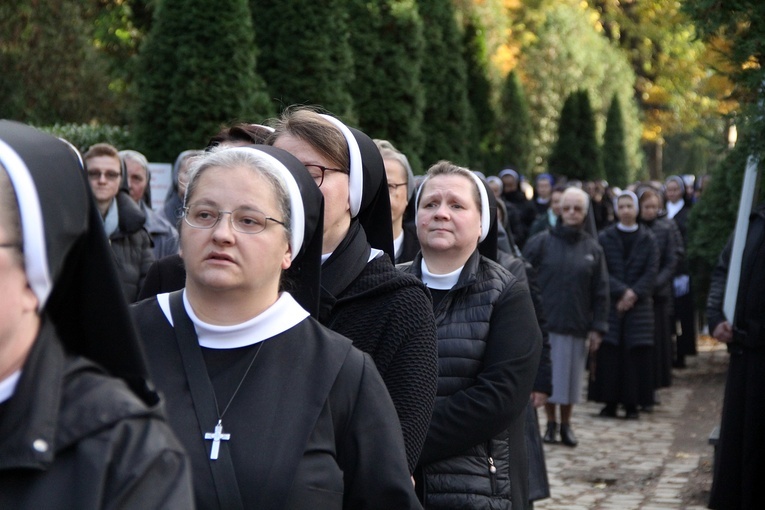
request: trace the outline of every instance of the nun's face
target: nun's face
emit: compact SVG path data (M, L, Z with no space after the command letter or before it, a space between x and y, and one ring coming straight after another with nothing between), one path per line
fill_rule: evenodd
M13 245L19 240L10 238L4 227L0 226L0 381L20 367L17 362L25 355L25 351L29 348L28 341L30 335L24 336L25 342L21 343L19 337L19 333L28 329L29 324L36 324L38 300L30 288L21 261L21 257L18 247ZM4 365L12 361L16 364L12 367ZM31 335L33 340L35 335Z
M326 171L320 189L324 197L324 212L323 253L332 253L345 237L349 229L351 220L349 198L349 176L345 173L334 171ZM288 133L280 134L272 146L288 151L305 165L318 165L330 168L336 168L337 164L324 156L307 142Z
M501 178L503 185L503 192L508 193L516 191L518 188L518 184L514 176L510 175L505 175Z
M682 189L679 185L675 180L670 180L672 181L667 182L665 187L667 200L674 203L678 201L682 198Z
M276 298L282 269L287 269L291 263L291 255L284 227L272 221L266 221L266 229L256 234L243 233L232 229L231 214L224 213L211 229L192 228L186 221L181 223L181 253L187 272L187 288L199 293L216 293L222 291L243 291L246 296L256 295L268 300ZM203 171L198 180L195 190L188 202L189 207L203 205L209 208L209 214L216 214L220 211L256 210L279 221L283 220L272 185L252 169L240 167L236 168L213 167Z
M626 226L630 226L636 224L637 212L633 199L627 195L622 197L617 200L617 214L620 222Z
M459 175L439 175L426 181L421 192L417 215L417 233L426 262L429 255L442 254L451 254L457 259L466 259L476 249L481 233L481 214L475 198L475 183L465 176Z
M108 156L97 156L89 158L85 161L90 185L97 203L101 206L108 206L118 193L121 181L121 168L120 161L116 158Z
M384 163L390 198L392 223L395 225L402 219L408 203L407 189L407 173L403 166L397 161L393 159L385 159Z
M660 208L660 205L658 197L651 195L643 199L640 208L640 215L642 220L647 221L652 221L658 216L658 212Z
M536 189L538 197L545 199L549 199L552 189L551 182L547 179L540 179L537 183L537 189Z

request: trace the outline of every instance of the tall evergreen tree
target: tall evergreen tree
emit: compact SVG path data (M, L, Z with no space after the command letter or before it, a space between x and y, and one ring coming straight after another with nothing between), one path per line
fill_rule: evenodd
M609 107L604 135L603 148L602 152L605 177L609 184L623 187L628 184L628 170L624 139L624 128L622 116L621 106L617 95L615 94Z
M597 138L595 119L588 92L585 88L578 91L579 96L578 103L578 134L580 146L579 153L584 170L584 174L588 180L599 179L604 177L601 155L601 150Z
M271 113L262 81L255 73L255 51L253 30L247 0L221 0L213 3L203 0L163 0L158 3L150 32L140 53L140 70L137 79L138 88L135 132L137 147L151 159L171 162L181 150L203 147L211 136L217 132L221 125L235 120L258 121Z
M497 126L497 140L496 155L498 165L511 165L526 173L530 171L532 167L531 155L532 129L528 105L522 85L518 76L515 71L511 71L506 78L501 93L501 111Z
M491 84L487 76L488 60L484 30L477 16L472 13L465 24L463 36L463 47L467 73L467 85L470 120L470 133L467 139L467 156L470 167L477 170L487 171L493 169L490 164L489 151L489 136L493 132L496 116L491 103Z
M38 124L51 124L59 122L87 123L94 120L111 121L114 95L108 88L109 78L105 63L91 43L93 29L85 20L85 3L75 0L50 0L43 2L28 0L19 0L14 2L0 2L0 118L8 118Z
M425 146L422 158L423 163L426 167L440 159L447 159L459 164L466 164L467 156L465 137L470 133L466 67L462 54L460 33L455 17L453 2L440 0L418 0L419 11L424 23L426 47L422 71L422 83L425 89L426 103L424 116Z
M548 160L548 168L551 173L564 175L571 179L585 179L585 170L581 164L579 138L578 134L579 124L579 94L575 92L567 96L560 114L558 128L558 136Z
M348 18L346 4L340 0L327 0L320 2L312 0L250 0L257 45L260 51L257 70L266 81L271 98L284 107L296 104L306 104L317 105L342 118L347 122L355 123L353 99L349 91L350 84L353 83L354 67L352 53L349 43Z
M423 149L424 135L422 129L424 95L420 82L424 44L422 23L414 0L383 0L376 2L354 0L348 4L349 16L350 45L353 51L355 67L355 77L350 88L354 101L359 126L372 137L387 139L406 155L415 171L421 170L419 156Z

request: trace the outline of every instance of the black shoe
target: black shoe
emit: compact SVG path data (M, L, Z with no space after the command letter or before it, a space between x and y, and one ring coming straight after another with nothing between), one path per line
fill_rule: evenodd
M649 413L653 413L654 409L654 406L652 405L646 405L644 406L640 406L639 410L642 412Z
M638 420L639 418L639 413L637 409L635 408L629 408L627 409L626 410L625 419L630 420Z
M617 416L617 409L615 404L608 404L604 407L603 407L599 413L599 417L616 418Z
M554 444L558 442L557 439L558 424L555 422L548 422L547 424L546 431L543 437L543 442L550 444Z
M571 447L577 447L578 441L571 428L569 424L565 423L561 423L560 428L561 442L565 445Z

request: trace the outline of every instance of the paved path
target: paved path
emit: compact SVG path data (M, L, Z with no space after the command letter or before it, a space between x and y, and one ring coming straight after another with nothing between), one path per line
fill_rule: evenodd
M689 359L689 368L674 373L675 379L673 386L658 392L661 403L652 414L641 413L640 420L609 419L596 416L603 404L588 402L575 406L572 426L579 440L579 447L571 448L560 445L544 445L552 495L550 499L536 502L535 509L588 509L705 509L710 485L713 448L708 443L708 435L719 420L728 354L717 344L706 342L698 356ZM546 419L540 409L540 429L544 430Z

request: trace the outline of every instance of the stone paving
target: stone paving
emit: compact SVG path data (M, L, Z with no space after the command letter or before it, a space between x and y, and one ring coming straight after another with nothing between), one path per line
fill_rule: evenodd
M544 446L552 498L536 502L535 509L549 510L562 509L572 510L607 509L624 510L702 509L706 506L684 506L683 494L695 474L697 485L700 462L706 462L708 474L713 450L707 443L708 433L691 438L681 436L685 434L683 417L694 390L692 385L682 384L682 378L692 372L701 373L711 364L725 364L728 354L717 344L700 351L698 356L689 359L689 368L676 375L676 384L659 392L661 404L652 414L642 413L639 421L596 417L603 404L584 401L575 407L571 425L579 440L578 448L569 448L559 444ZM690 440L692 446L679 451L672 447L677 440ZM709 418L709 433L719 419L719 415ZM544 412L540 410L540 429L544 430L546 423ZM715 397L722 398L722 386ZM710 473L707 484L712 485ZM706 430L706 424L701 424L702 430Z

